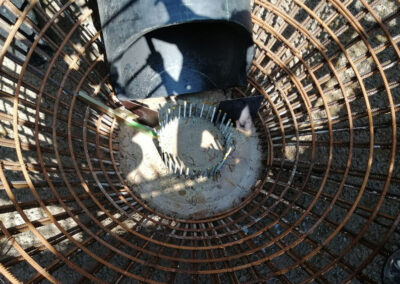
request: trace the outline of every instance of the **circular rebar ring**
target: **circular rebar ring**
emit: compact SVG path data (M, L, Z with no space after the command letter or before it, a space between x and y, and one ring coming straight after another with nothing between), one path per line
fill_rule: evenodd
M68 283L96 282L193 283L349 283L379 283L387 258L400 248L400 143L400 5L398 1L380 0L338 1L254 0L251 15L256 54L248 74L248 87L233 91L233 98L263 95L264 100L256 121L263 168L262 175L249 189L250 193L226 210L199 218L179 218L161 213L144 202L140 192L141 182L136 183L138 191L132 191L121 172L120 146L117 139L120 127L115 119L79 100L76 95L81 90L114 108L118 107L111 98L115 96L106 64L100 28L92 24L93 1L34 0L30 1L2 0L0 8L0 281L35 283L62 281ZM161 199L165 193L162 186L147 185ZM138 155L137 165L147 157Z

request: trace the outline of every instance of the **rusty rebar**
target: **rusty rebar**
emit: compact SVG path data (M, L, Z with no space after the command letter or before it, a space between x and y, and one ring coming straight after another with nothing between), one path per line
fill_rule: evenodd
M255 122L262 145L263 176L254 186L252 193L230 209L205 218L185 219L164 215L147 204L128 186L119 169L118 122L101 110L77 100L76 96L81 90L112 108L117 107L102 48L101 32L88 27L93 12L70 1L46 1L31 1L22 7L9 0L0 1L1 48L0 55L0 252L0 279L13 282L68 281L62 276L69 273L80 282L117 282L135 280L148 283L168 282L257 283L273 280L284 282L347 282L355 278L363 283L379 282L380 262L397 249L400 238L400 169L399 144L400 86L399 74L400 62L399 3L391 1L283 1L254 0L252 18L254 26L253 34L256 54L248 74L248 88L234 90L234 96L264 95L265 100ZM231 123L211 106L204 115L225 131ZM178 112L184 116L203 116L204 108L184 105ZM168 112L162 115L166 124L176 114ZM175 167L170 157L164 156L165 162ZM44 62L40 65L33 63L38 57ZM192 175L181 169L180 175ZM40 217L32 214L33 210L40 212ZM18 219L19 223L8 222L13 218Z

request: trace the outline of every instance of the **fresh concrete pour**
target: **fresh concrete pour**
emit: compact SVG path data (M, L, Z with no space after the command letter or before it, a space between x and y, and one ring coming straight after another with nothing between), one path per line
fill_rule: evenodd
M233 150L219 174L213 177L200 177L193 179L179 178L172 174L163 161L152 138L127 126L122 126L119 133L120 161L120 169L131 189L151 207L164 214L180 218L191 218L196 219L212 215L229 209L239 204L244 198L250 194L256 183L260 173L263 154L259 150L259 141L254 126L246 133L234 130L232 136L234 143ZM219 129L212 124L201 120L182 120L169 130L168 148L183 160L188 166L201 167L223 157L223 139ZM173 99L170 103L163 99L154 99L152 107L162 111L179 103ZM209 97L209 104L214 102L222 94L218 93ZM189 102L196 103L196 98L188 97Z

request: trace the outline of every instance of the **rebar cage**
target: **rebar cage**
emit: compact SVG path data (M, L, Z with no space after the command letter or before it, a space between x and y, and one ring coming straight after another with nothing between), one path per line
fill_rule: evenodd
M235 96L263 95L265 99L256 121L262 142L264 170L251 195L229 210L207 218L185 220L163 215L147 205L130 190L119 170L117 135L119 128L116 120L78 100L75 96L81 89L112 107L117 107L109 78L93 1L41 0L0 0L0 19L0 152L0 282L88 282L203 283L348 282L361 283L380 282L382 268L388 256L399 248L400 192L399 125L400 117L400 8L398 1L346 1L254 0L252 4L253 36L257 54L248 75L248 88L235 90Z

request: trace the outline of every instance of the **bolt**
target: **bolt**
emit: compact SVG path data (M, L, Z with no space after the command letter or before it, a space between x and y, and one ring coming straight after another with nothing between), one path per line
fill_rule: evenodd
M171 111L170 107L167 111L166 116L166 123L170 122L169 121L169 118Z
M186 118L186 111L187 103L185 100L184 105L184 118Z
M178 174L178 165L179 164L175 163L175 167L174 172L176 174Z
M212 106L209 106L205 119L207 120L211 110Z
M216 171L217 165L216 165L212 167L210 174L212 177L214 175Z
M212 168L208 168L207 171L207 177L210 178L212 173Z
M189 110L189 117L193 116L192 115L192 109L193 105L191 104L190 103Z
M231 122L231 119L229 119L225 126L224 130L222 132L223 135L225 135L225 133L227 130L227 129Z
M225 155L222 161L218 166L216 172L217 172L222 168L225 163L227 158L231 152L232 151L232 147L230 147L228 151Z
M231 146L226 154L225 153L224 160L226 160L227 158L230 154L233 149Z
M215 172L216 174L219 170L220 172L220 170L222 167L224 163L224 161L223 161L216 167Z
M232 132L228 134L230 135L227 136L226 142L226 145L230 145L232 137Z
M171 161L169 154L168 157L168 163L170 172L172 172L173 168L171 167L173 166L172 163L172 159Z
M223 111L219 110L218 113L217 117L215 121L215 124L218 123L219 120L222 112Z
M200 114L200 118L202 118L203 110L204 112L204 106L205 106L203 103Z
M220 124L219 129L221 129L227 114L225 112L224 114Z
M226 159L224 159L219 165L216 170L216 172L220 171L223 166L225 163Z
M210 121L213 122L216 110L216 106L215 108L214 106L212 114L211 119Z

